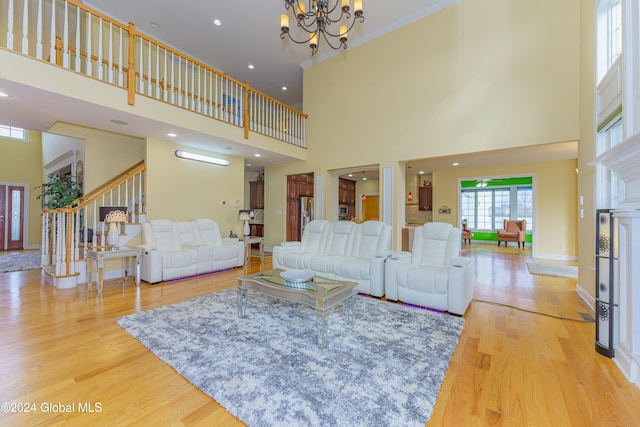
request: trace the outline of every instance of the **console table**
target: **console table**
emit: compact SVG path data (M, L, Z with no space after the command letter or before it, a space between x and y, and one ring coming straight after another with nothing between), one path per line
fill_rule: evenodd
M124 279L127 280L128 276L129 258L135 258L135 278L136 286L140 286L140 260L142 253L142 249L123 246L114 248L100 247L86 249L85 254L87 269L87 286L91 286L93 282L93 277L94 267L97 267L97 284L98 292L102 293L104 274L104 266L105 260L112 259L122 259L123 263L123 271Z

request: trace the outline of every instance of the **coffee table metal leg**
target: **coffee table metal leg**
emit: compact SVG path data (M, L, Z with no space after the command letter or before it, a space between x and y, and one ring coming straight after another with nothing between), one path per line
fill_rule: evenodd
M327 313L318 311L316 313L316 327L317 331L318 347L322 349L326 348L327 344L328 322Z
M242 288L243 287L238 287L237 290L237 303L238 317L242 318L245 317L246 301L246 294L247 290Z

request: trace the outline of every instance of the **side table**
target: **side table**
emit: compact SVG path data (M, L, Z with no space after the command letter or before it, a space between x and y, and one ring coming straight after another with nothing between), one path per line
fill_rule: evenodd
M264 268L264 237L256 236L244 236L245 257L244 268L246 269L250 261L251 255L252 257L251 250L251 244L259 244L260 271Z
M140 261L142 253L142 249L123 246L113 248L101 247L89 248L85 250L85 256L87 267L87 286L91 286L93 282L93 277L94 267L97 267L97 284L98 292L102 293L104 274L104 264L107 259L123 259L123 274L126 281L128 277L129 258L135 258L135 278L136 286L140 286Z

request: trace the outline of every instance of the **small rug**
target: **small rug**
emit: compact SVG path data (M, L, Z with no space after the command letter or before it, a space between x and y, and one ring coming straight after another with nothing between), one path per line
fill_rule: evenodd
M327 348L322 352L316 344L315 315L312 308L248 292L246 318L238 319L235 288L224 291L116 319L117 323L165 362L249 426L424 426L430 417L451 357L464 326L463 318L414 309L358 295L355 305L355 324L348 323L345 306L329 314L329 336Z
M578 268L575 266L569 266L552 264L531 262L527 261L526 264L531 275L532 274L541 275L545 275L569 278L576 279L578 278Z
M41 252L25 252L23 253L13 253L4 255L0 255L0 273L37 269L41 267Z

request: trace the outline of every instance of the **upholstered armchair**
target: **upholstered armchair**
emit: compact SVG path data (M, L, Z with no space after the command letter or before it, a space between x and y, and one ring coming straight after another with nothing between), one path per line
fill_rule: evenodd
M388 300L404 302L460 315L464 314L473 297L473 263L470 257L460 257L461 243L461 229L453 227L450 223L431 222L415 229L412 252L397 252L387 259L385 269L385 293Z
M520 249L520 243L522 243L523 250L525 246L526 228L526 220L510 220L504 219L504 229L498 231L498 246L500 246L500 242L505 242L505 247L507 246L507 242L517 242Z
M462 241L470 244L471 239L472 237L472 233L470 229L469 231L467 224L467 219L463 220L461 224L462 228Z

